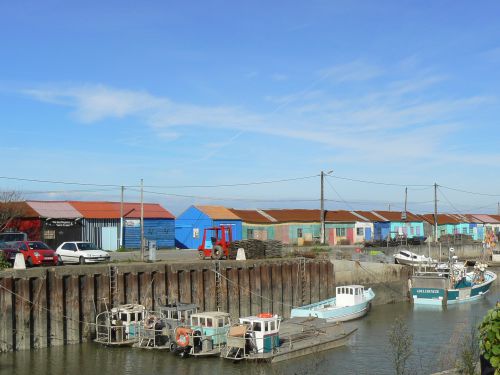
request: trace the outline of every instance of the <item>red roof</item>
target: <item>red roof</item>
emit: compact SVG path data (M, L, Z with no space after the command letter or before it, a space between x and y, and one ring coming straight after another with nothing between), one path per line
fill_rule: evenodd
M237 216L244 222L248 223L263 224L270 224L274 222L269 218L263 215L257 210L246 210L232 209L228 209Z
M438 225L451 224L458 224L461 222L460 221L453 217L449 215L445 214L439 214L437 215L437 219ZM431 224L434 225L434 214L424 214L422 215L418 215L421 217L426 221Z
M373 212L387 219L387 221L391 221L395 222L402 221L402 212L400 211L380 211L378 210ZM412 222L419 222L423 220L419 218L419 217L407 211L406 214L407 219L403 221Z
M273 209L269 210L262 210L267 214L274 218L278 222L284 223L285 222L320 222L320 210L316 209L312 210L313 209Z
M342 210L339 210L335 211L327 211L326 210L325 221L330 222L356 222L367 221L362 218L356 215L350 211Z
M12 214L17 217L30 218L38 218L40 215L31 207L27 203L23 201L17 202L6 202L0 203L0 209L6 212L10 212Z
M69 203L77 210L81 213L83 218L92 219L120 219L120 202L98 202L76 201L70 201ZM153 218L174 219L175 218L170 212L163 208L160 204L144 203L144 218L152 219ZM124 218L140 218L141 209L140 207L140 203L128 203L124 202L123 207Z

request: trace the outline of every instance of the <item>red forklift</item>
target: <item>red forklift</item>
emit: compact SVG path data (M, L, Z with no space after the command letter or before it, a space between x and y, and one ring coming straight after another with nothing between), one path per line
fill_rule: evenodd
M232 242L232 227L229 226L222 225L218 227L205 228L204 230L202 244L198 248L200 259L210 258L215 260L228 259L229 257L230 246Z

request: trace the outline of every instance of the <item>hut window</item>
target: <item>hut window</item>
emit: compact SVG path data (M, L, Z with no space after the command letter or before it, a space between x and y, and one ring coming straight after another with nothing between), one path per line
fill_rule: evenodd
M346 236L346 232L345 228L336 228L336 235L340 237L344 237Z
M364 235L364 228L357 228L357 235L360 236Z
M43 238L44 236L44 240L53 239L55 239L55 230L45 230L44 233Z
M254 229L247 229L247 238L249 239L253 239L254 237Z
M298 238L302 238L303 234L303 232L302 228L297 228L297 236Z

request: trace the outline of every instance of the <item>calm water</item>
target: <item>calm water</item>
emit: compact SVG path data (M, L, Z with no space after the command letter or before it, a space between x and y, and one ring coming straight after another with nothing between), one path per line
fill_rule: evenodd
M449 360L454 354L461 332L469 332L471 324L480 320L484 313L500 299L500 286L495 286L490 292L487 298L473 303L450 307L446 309L414 308L410 303L403 303L373 307L367 317L347 325L358 327L358 331L349 346L277 365L241 363L234 363L217 358L201 359L181 359L166 351L138 350L127 348L105 348L91 343L31 351L0 354L0 374L25 375L49 374L55 375L133 374L148 375L171 374L254 374L258 375L273 374L392 374L392 369L387 337L387 333L394 319L399 316L405 320L414 336L414 354L411 360L412 368L416 374L428 374L450 366Z

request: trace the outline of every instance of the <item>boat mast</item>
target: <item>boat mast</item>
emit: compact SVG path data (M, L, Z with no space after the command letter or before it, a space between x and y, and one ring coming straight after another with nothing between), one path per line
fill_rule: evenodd
M434 242L437 243L438 239L438 227L437 200L437 188L438 186L436 182L434 185L434 233L435 239L434 237Z

